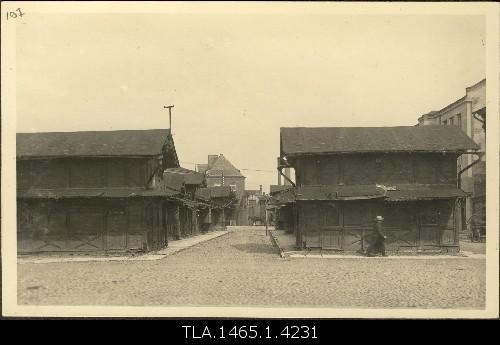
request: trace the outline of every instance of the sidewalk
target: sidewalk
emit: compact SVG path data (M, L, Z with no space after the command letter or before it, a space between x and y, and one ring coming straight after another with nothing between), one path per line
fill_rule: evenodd
M114 256L87 256L75 254L71 256L62 252L60 256L56 256L28 255L18 256L17 264L36 263L51 263L74 262L81 262L100 261L104 262L111 261L143 261L158 260L174 254L203 242L208 241L229 233L229 229L224 231L215 231L179 240L175 240L169 241L168 247L154 252L150 252L133 256L122 254L121 257L118 253Z
M351 253L349 254L341 252L337 253L330 251L315 250L307 251L308 250L298 251L295 248L295 235L286 233L284 230L271 230L271 234L275 240L273 241L280 251L281 258L316 258L337 259L341 258L346 259L461 259L465 258L474 259L486 259L486 255L479 250L471 250L467 247L468 250L462 250L457 254L453 255L447 254L436 254L432 255L426 254L411 254L397 253L384 257L369 257L356 253Z

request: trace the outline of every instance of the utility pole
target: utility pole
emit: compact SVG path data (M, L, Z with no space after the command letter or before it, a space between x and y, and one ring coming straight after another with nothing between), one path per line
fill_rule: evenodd
M170 105L168 106L164 106L164 108L168 108L169 112L169 128L171 131L171 108L175 107L173 106L175 105Z

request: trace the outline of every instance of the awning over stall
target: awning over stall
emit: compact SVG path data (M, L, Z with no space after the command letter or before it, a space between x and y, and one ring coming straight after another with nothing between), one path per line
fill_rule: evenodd
M384 198L386 193L383 187L375 185L318 185L314 186L301 186L296 188L296 200L356 200L380 198Z
M446 199L453 199L468 196L465 192L453 185L442 185L410 184L398 185L387 190L387 201L402 201L423 200Z
M159 196L160 197L167 197L173 195L172 192L154 189L136 188L63 188L59 189L41 189L17 190L17 198L24 198L54 199L69 198L91 198L95 197L110 198L125 198L138 196L147 197Z

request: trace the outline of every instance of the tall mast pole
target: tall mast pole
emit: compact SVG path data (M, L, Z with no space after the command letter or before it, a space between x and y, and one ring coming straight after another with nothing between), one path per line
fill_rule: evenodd
M167 106L164 106L164 108L168 108L169 112L169 126L170 132L172 128L171 127L171 108L175 107L173 106L175 105L171 105Z

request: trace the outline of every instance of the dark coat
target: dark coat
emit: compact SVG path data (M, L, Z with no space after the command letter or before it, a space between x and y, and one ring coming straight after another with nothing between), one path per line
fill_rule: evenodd
M373 237L373 241L371 245L368 247L367 252L370 255L374 254L379 253L385 254L385 241L386 237L384 233L383 232L382 222L376 221L374 225Z
M383 232L382 222L376 221L374 225L374 234L377 241L384 241L385 239L386 238L384 233Z

